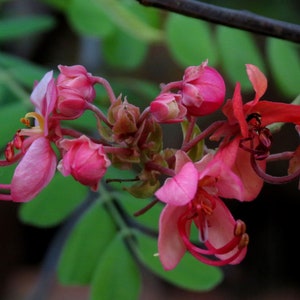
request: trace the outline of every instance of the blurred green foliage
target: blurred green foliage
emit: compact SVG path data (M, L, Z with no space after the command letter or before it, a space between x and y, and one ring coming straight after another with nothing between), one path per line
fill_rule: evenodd
M135 0L43 0L44 4L49 8L49 13L22 17L11 14L0 13L0 65L1 141L2 145L9 141L19 127L18 121L30 108L29 97L34 81L40 79L47 70L46 67L1 50L9 42L18 42L18 39L49 33L56 28L56 15L63 15L68 24L78 37L94 37L101 41L99 48L105 64L115 70L129 72L144 65L152 46L157 45L164 47L177 68L183 69L189 65L198 65L208 58L209 64L220 69L227 80L233 85L239 81L245 91L252 91L245 70L245 63L257 64L276 84L276 89L284 96L293 99L299 94L300 63L299 58L299 45L271 38L258 39L255 35L235 29L212 24L180 15L142 6ZM92 205L79 219L65 245L58 268L59 277L64 284L90 284L92 288L91 299L104 299L133 299L137 297L140 289L140 274L133 257L157 275L178 286L192 290L207 290L212 288L222 280L222 272L217 268L195 263L188 255L177 269L171 272L164 272L157 257L152 256L156 251L156 240L131 228L129 224L121 224L116 221L121 216L110 208L116 201L129 216L143 207L145 203L125 193L118 184L112 185L117 189L112 193L101 189L96 205ZM24 222L37 226L53 226L65 221L78 205L85 199L86 189L75 182L58 174L49 186L34 200L21 206L20 217ZM298 22L299 10L295 10L296 1L286 1L283 6L281 1L223 1L205 1L237 9L249 10L270 17L279 18L292 22ZM160 89L154 84L127 76L113 78L111 83L127 94L133 93L133 99L145 98L149 103ZM156 207L139 218L138 222L156 232L161 206ZM89 116L77 122L77 126L91 128L93 120ZM113 170L107 176L111 178L120 178L120 170ZM1 180L8 181L12 173L9 169L8 174L2 173ZM121 172L122 176L134 177L134 174ZM0 1L1 6L14 1ZM127 232L120 230L120 225L124 225Z

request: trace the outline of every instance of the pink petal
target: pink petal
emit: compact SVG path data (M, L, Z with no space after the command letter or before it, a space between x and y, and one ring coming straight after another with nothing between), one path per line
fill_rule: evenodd
M32 93L30 99L33 104L38 110L41 113L43 110L43 102L47 92L47 89L48 85L53 78L53 71L48 71L43 77L34 88Z
M55 174L56 166L56 156L50 145L49 141L43 137L41 137L33 141L33 142L27 151L25 155L17 167L14 174L11 185L11 193L13 201L18 202L26 202L34 198L50 181Z
M208 222L210 226L208 226L208 246L212 246L215 248L220 248L224 246L228 243L235 238L234 231L236 222L232 216L230 212L226 206L221 200L216 198L216 206L212 215L208 218ZM215 255L222 260L232 257L239 250L237 246L225 254L221 254ZM244 257L246 253L247 247L245 247L241 253L235 260L230 263L233 264L240 262Z
M179 233L178 228L178 220L187 208L183 207L174 206L169 204L165 206L160 216L159 226L158 248L160 260L165 270L170 270L176 267L176 266L184 255L186 251L186 248Z
M188 161L182 168L179 173L172 178L167 179L162 187L156 191L155 196L160 200L167 203L177 206L181 206L186 204L192 200L196 192L198 183L198 172L193 163Z
M246 64L246 70L250 81L256 93L255 97L254 102L256 102L262 97L265 92L267 88L267 80L265 76L259 69L259 68L254 65L250 64Z

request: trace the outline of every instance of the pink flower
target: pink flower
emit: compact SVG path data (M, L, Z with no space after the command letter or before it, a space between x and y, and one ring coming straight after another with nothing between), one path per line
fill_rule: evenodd
M155 98L150 105L150 110L156 122L161 123L174 123L183 121L187 111L185 107L181 104L181 100L182 96L180 94L170 93L162 93Z
M87 103L91 102L94 100L96 93L94 87L94 85L96 82L93 76L89 73L86 70L83 66L79 65L69 66L65 66L59 65L58 67L61 73L59 75L57 79L58 98L57 105L57 110L60 115L65 118L73 119L79 117L85 110L87 106Z
M16 133L18 144L17 149L21 149L21 153L11 158L11 162L7 162L6 166L21 158L20 162L16 168L12 179L11 184L4 185L0 185L0 187L9 190L11 194L0 194L0 199L5 200L11 200L17 202L26 202L34 198L51 180L55 173L56 167L56 156L50 145L50 140L57 137L53 135L54 128L51 127L58 124L51 121L50 115L54 108L56 100L56 89L52 75L49 71L35 87L31 95L31 101L37 110L26 114L22 122L29 124L29 118L35 118L35 125L29 129L23 129ZM17 143L9 144L10 153L15 152L12 148Z
M228 120L210 139L217 140L224 136L224 139L220 147L223 152L224 161L227 161L226 157L231 157L235 154L235 160L231 167L233 171L240 177L243 182L245 188L244 201L249 201L255 199L259 193L263 185L263 179L256 174L251 165L251 157L253 154L261 169L265 170L266 166L266 158L269 154L272 142L272 137L267 125L278 122L288 122L296 124L300 124L300 106L291 104L277 102L273 102L265 100L260 100L267 88L267 80L263 73L255 66L248 64L246 68L249 79L254 89L255 93L254 99L244 104L241 94L241 88L239 83L237 83L232 99L228 100L222 110Z
M161 214L159 224L159 233L158 246L159 256L163 266L167 270L173 269L179 262L187 250L200 261L207 264L219 266L227 264L237 264L243 259L246 253L249 238L246 232L245 224L241 220L235 221L230 212L222 201L220 197L239 199L243 194L243 186L240 180L222 161L217 158L211 160L204 156L204 159L195 165L191 162L187 162L173 178L169 178L165 183L155 194L158 199L167 204ZM205 248L193 244L190 240L190 231L193 222L199 231L199 241L204 244Z
M215 111L220 108L224 101L225 97L225 84L223 79L221 75L213 68L207 66L207 60L199 66L191 66L186 69L184 75L182 83L182 104L186 106L188 113L194 116L202 116L207 115Z
M86 136L82 135L81 137L73 140L62 139L59 143L59 145L64 151L62 160L58 163L58 170L65 176L72 175L74 179L85 185L89 186L94 191L98 190L99 181L104 175L107 169L110 164L110 162L105 153L102 145L94 143Z

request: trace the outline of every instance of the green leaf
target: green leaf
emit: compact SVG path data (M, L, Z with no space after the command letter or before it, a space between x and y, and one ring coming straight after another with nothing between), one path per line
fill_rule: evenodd
M165 271L162 266L157 255L157 240L145 235L138 233L138 239L137 250L138 256L142 263L153 272L153 273L167 281L181 288L194 291L207 291L212 289L218 285L222 281L223 277L221 269L203 264L188 253L183 258L176 268L170 271Z
M216 65L218 56L217 50L211 29L207 22L202 21L176 14L170 13L168 16L166 23L166 39L169 50L177 63L184 67L192 65L200 65L202 61L208 59L210 65Z
M106 62L107 62L112 66L119 68L128 69L132 69L140 65L145 57L148 49L148 47L146 43L135 38L121 31L115 31L112 35L108 36L103 42L103 53Z
M147 7L147 8L134 1L105 0L97 0L98 4L115 25L123 32L135 39L146 42L157 42L162 40L163 36L162 32L158 28L159 22L158 11L154 9Z
M265 73L265 64L259 49L250 33L244 31L231 28L223 26L217 26L217 34L218 46L222 60L221 62L224 71L234 86L236 82L240 82L243 90L252 90L252 86L247 76L246 71L245 64L253 64L260 68L261 71Z
M22 204L19 211L20 219L25 223L41 227L47 227L56 225L63 221L85 198L88 189L74 180L71 176L67 177L64 177L58 172L48 186L33 200L27 203Z
M131 300L138 299L141 286L141 279L137 264L134 261L121 236L119 234L111 243L103 255L102 255L93 278L91 288L91 300L110 300L114 299Z
M41 0L44 2L50 5L51 5L56 8L61 10L65 10L69 7L72 0L63 0L65 1L57 0Z
M17 130L24 127L22 123L20 122L20 118L24 116L27 112L25 107L26 106L19 102L13 102L15 103L11 103L8 105L1 105L0 117L0 121L1 133L0 131L1 146L6 143L10 141L13 137Z
M98 201L83 215L76 225L68 239L61 255L58 267L58 276L61 283L66 284L89 284L92 280L96 268L99 260L115 235L116 233L116 228L112 219L105 209L103 204Z
M78 0L73 0L66 11L68 19L72 27L80 34L84 35L100 37L104 38L111 34L115 29L114 25L104 12L101 6L97 0L84 0L86 1Z
M18 38L23 38L27 35L43 32L50 29L54 27L56 21L52 17L48 16L38 16L20 17L20 16L15 18L5 19L0 20L0 42L1 42Z
M299 82L300 74L300 66L299 49L299 45L289 42L273 38L267 38L267 46L266 48L268 56L268 60L270 64L272 75L276 83L278 88L283 94L293 98L297 96L300 92Z
M48 70L44 68L22 59L18 58L18 57L0 52L0 69L7 70L10 74L14 78L18 81L23 84L31 90L36 80L40 80L43 76Z

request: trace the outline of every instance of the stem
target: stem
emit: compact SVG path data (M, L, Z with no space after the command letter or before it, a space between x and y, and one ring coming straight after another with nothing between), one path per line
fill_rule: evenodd
M96 106L91 103L87 103L87 109L88 109L95 113L99 119L103 121L104 123L110 127L111 127L111 125L104 113Z
M183 143L183 148L184 146L185 145L189 143L187 142L189 142L193 132L194 127L196 122L196 118L195 117L191 117L191 121L189 123L187 131L185 135L185 137Z
M187 152L192 148L199 142L203 139L210 135L215 131L221 126L224 124L224 121L217 121L213 123L201 133L188 143L182 146L182 150L186 152Z
M182 85L182 81L173 81L175 82L171 82L166 84L161 84L161 92L159 93L165 93L169 92L173 89L181 89Z
M99 76L95 77L94 78L96 83L100 83L99 84L103 85L103 86L107 92L109 99L111 103L111 104L116 101L116 97L113 90L111 86L107 80L101 77L97 77Z
M246 11L240 11L221 7L192 0L136 0L143 5L156 7L191 17L208 21L214 23L236 28L249 31L254 33L261 34L295 42L300 43L300 26L298 25L265 17Z
M164 167L153 162L149 162L146 164L146 168L151 170L155 170L161 173L162 174L163 174L167 175L171 177L175 176L175 174L174 170L172 170L168 168Z

